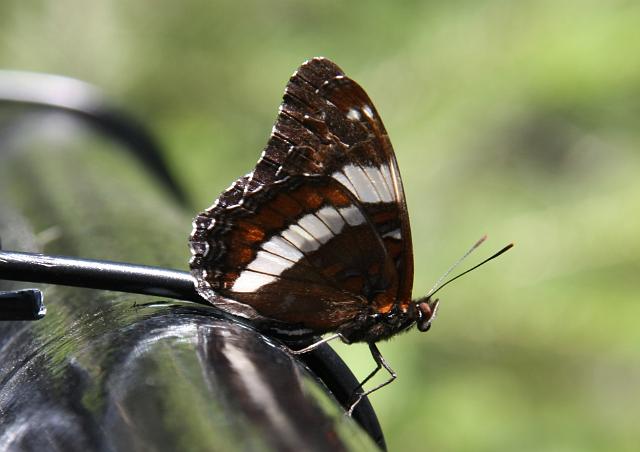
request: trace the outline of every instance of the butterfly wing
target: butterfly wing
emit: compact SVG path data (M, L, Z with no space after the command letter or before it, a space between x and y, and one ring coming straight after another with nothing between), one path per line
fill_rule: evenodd
M321 332L334 330L369 309L370 301L385 298L390 288L396 287L394 264L389 258L382 240L359 203L345 187L331 177L317 176L291 176L244 195L242 203L230 207L213 209L196 217L191 242L193 254L191 265L200 293L227 298L253 308L259 316L286 324L293 328Z
M345 76L338 66L325 58L315 58L303 64L290 79L270 138L254 171L239 179L220 196L214 205L196 218L191 239L192 254L191 269L197 280L200 293L211 300L219 294L256 308L261 315L292 323L315 316L319 321L310 328L330 330L363 310L363 304L373 306L377 312L388 312L396 304L406 307L410 301L413 277L413 261L410 228L403 189L395 156L385 129L370 99L358 84ZM277 232L297 227L296 221L314 221L320 212L308 206L298 212L294 209L277 215L272 213L286 204L287 190L306 192L320 186L349 199L348 207L366 220L353 226L343 217L344 228L326 244L313 237L309 243L319 242L321 246L313 253L323 258L313 261L298 248L304 256L285 268L285 263L275 261L260 247L281 243ZM277 274L255 271L264 265L283 270ZM333 201L324 198L322 206L341 212ZM249 247L237 244L252 237L262 237ZM328 277L325 273L337 268L341 271ZM243 221L254 226L245 229Z
M311 174L323 174L333 177L345 186L360 201L383 241L400 277L397 293L392 297L405 308L410 301L413 281L413 261L411 232L403 187L395 155L385 128L373 104L363 89L354 81L345 76L339 67L326 58L314 58L303 64L293 75L287 85L279 114L269 141L255 170L249 177L247 191L288 175ZM389 310L391 305L378 306L382 312Z

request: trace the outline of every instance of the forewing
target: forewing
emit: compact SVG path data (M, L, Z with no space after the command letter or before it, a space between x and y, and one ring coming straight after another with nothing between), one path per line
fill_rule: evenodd
M348 78L338 66L324 58L315 58L306 62L293 74L286 87L283 101L269 141L255 169L246 182L246 191L250 192L264 185L292 175L319 174L331 176L345 186L360 202L383 241L399 275L399 285L396 300L405 306L410 300L413 280L413 260L411 234L404 192L395 154L383 124L373 104L363 89L354 81Z

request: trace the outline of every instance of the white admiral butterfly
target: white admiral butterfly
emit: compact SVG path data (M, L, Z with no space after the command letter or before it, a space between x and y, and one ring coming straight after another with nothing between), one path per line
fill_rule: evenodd
M392 381L396 377L374 344L416 325L420 331L428 331L438 303L429 296L412 302L413 260L410 225L401 178L393 149L381 119L365 91L327 58L314 58L302 64L289 80L272 134L254 171L238 179L211 206L194 219L190 243L192 255L190 266L200 294L212 304L232 314L249 319L263 331L298 338L332 332L337 333L300 351L304 352L337 336L347 343L364 342L368 344L378 367L363 383L369 380L383 365L392 378L364 395ZM363 394L351 406L351 412Z

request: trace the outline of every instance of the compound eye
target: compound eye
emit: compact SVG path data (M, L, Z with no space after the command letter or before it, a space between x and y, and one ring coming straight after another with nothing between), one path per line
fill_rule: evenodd
M419 302L417 306L419 311L419 317L417 321L417 326L419 331L424 332L428 331L430 329L433 318L434 320L435 311L437 310L437 306L438 300L436 300L431 304L427 301Z

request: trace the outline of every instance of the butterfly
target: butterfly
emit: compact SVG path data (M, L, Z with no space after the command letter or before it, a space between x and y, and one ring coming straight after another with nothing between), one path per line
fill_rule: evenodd
M429 296L411 301L414 267L410 225L404 191L396 157L383 123L368 95L335 64L326 58L314 58L302 64L289 80L270 138L254 170L236 181L207 209L196 216L190 238L190 267L200 295L223 311L248 319L262 331L290 338L316 337L331 332L335 334L297 352L303 353L327 341L338 337L347 343L367 342L377 366L358 389L384 366L391 378L371 390L361 393L350 408L349 414L362 397L393 381L396 375L381 355L376 344L416 325L419 331L429 330L439 303Z

